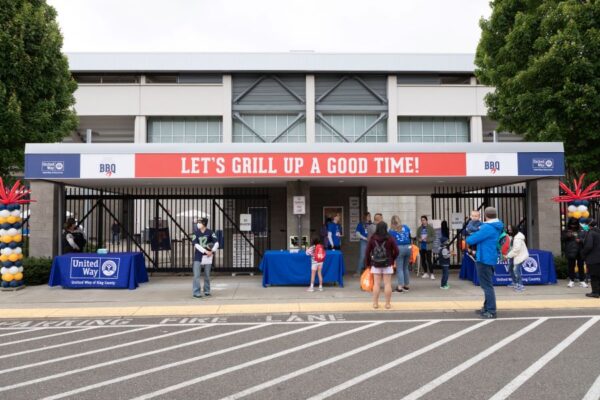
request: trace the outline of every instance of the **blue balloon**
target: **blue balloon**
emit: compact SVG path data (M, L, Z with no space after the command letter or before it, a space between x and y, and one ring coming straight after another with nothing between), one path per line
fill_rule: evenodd
M21 245L15 242L10 242L8 246L12 249L14 249L20 246Z
M7 223L3 223L5 224L1 224L0 227L1 228L6 230L11 228L12 227L11 224Z
M584 200L580 203L582 203L582 205L587 206L589 206L589 202L588 200Z
M3 281L2 280L1 284L3 288L5 288L9 287L9 282Z
M0 211L4 210L6 209L6 205L5 204L1 204L0 202Z
M21 267L23 265L21 261L16 261L15 263L14 261L14 265L18 267Z
M17 222L13 224L12 227L16 229L17 229L21 228L22 224L19 222Z
M0 245L0 249L3 249L7 247L7 244L3 242L1 242Z
M18 286L18 282L13 280L14 281L9 282L9 286L12 287L16 287Z

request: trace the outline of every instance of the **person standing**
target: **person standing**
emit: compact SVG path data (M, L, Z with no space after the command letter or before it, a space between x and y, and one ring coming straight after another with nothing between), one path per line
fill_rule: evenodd
M394 215L391 220L390 234L394 239L398 248L398 255L396 259L396 276L397 278L396 291L399 292L409 291L409 266L411 251L411 234L410 229L407 225L401 224L399 216Z
M367 252L368 256L365 261L365 267L371 267L371 272L374 278L373 293L373 308L379 308L379 298L382 277L384 282L385 309L391 309L391 297L392 293L391 280L391 276L393 273L393 263L398 255L398 248L394 240L388 232L388 228L386 223L382 221L376 225L376 231L370 239L367 246Z
M325 249L324 248L320 241L320 239L315 237L312 242L312 245L306 250L306 254L311 257L311 276L310 285L307 291L310 292L314 292L314 288L315 276L318 272L319 284L318 290L323 292L323 280L322 271L323 265L326 255Z
M336 214L333 218L332 221L327 224L327 231L329 248L333 250L341 250L341 237L342 233L341 231L341 227L339 223L340 219L340 214Z
M87 241L83 232L78 227L77 221L73 218L68 218L63 227L62 238L62 254L75 253L83 253Z
M525 241L525 236L520 231L518 226L508 225L507 232L511 237L512 247L506 257L510 260L510 272L515 292L524 292L524 286L522 282L522 278L521 269L522 265L529 256L528 250Z
M574 287L576 278L579 277L580 286L584 288L588 286L585 281L586 279L584 267L584 262L581 254L582 242L583 238L580 231L580 227L578 222L575 218L570 218L567 224L567 228L561 233L561 239L563 243L564 253L567 260L568 268L569 282L567 286L570 288ZM577 276L575 272L575 266L578 269Z
M424 279L428 278L435 279L433 272L432 251L433 243L437 237L434 229L428 222L427 216L423 215L421 218L421 225L418 229L418 237L420 253L421 263L424 272L422 276Z
M360 276L363 271L367 244L368 242L368 233L367 231L371 224L371 216L369 212L365 212L363 216L363 221L358 224L356 228L356 234L359 238L359 247L360 245L359 258L356 272L355 276Z
M480 316L487 319L496 318L497 311L496 306L496 300L493 282L494 271L499 257L498 242L500 236L503 231L504 225L497 217L497 210L493 207L487 207L484 212L485 221L478 231L469 236L466 240L469 245L477 245L476 256L476 269L480 284L480 286L484 293L484 303L482 309L476 311Z
M114 221L114 222L111 227L112 235L112 243L113 245L117 244L120 245L120 232L121 230L119 225L117 221Z
M374 216L373 223L368 227L367 232L367 241L370 240L370 239L375 232L376 231L376 227L378 223L383 221L383 215L380 213L376 213Z
M587 297L600 298L600 230L597 228L595 220L589 223L589 229L583 242L582 255L588 267L590 274L591 292L586 294Z
M449 247L448 238L443 236L440 240L441 243L438 255L438 261L440 266L442 270L442 276L440 284L440 289L447 290L451 287L448 285L450 262L451 256L451 252Z
M193 266L193 298L202 298L202 292L200 283L200 279L202 272L202 267L204 267L204 296L210 296L210 275L214 252L219 248L219 243L216 234L207 228L208 222L208 218L200 218L197 222L194 231L192 242L195 248Z

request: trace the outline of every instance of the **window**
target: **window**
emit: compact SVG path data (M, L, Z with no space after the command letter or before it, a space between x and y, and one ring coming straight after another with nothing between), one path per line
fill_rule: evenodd
M296 114L241 114L240 116L243 121L234 118L233 131L233 142L266 142L291 143L306 142L306 130L304 117Z
M221 118L215 117L154 117L149 119L148 124L148 143L222 143L222 123Z
M187 73L182 73L180 74L150 74L146 75L146 83L155 84L203 84L222 83L222 75L218 74L209 74Z
M428 143L440 143L469 142L469 122L468 118L460 117L400 117L398 120L398 142Z
M140 82L140 76L132 74L74 74L73 76L75 80L79 83L84 84L135 84Z
M400 85L470 85L471 75L439 75L417 74L412 75L401 75L397 76L397 84Z
M344 136L348 142L370 143L375 142L387 142L387 122L386 118L380 119L373 127L372 125L381 117L377 114L323 114L324 122L319 117L317 120L315 138L316 142L346 142L340 135Z

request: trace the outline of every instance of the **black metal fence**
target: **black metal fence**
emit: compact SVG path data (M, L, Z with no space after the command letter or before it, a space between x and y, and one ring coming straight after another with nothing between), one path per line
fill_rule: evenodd
M145 256L148 270L152 272L187 272L191 270L194 254L192 239L194 224L198 218L205 217L209 219L209 228L217 234L221 249L214 258L213 270L231 272L255 272L264 251L270 247L270 203L267 190L259 188L240 189L193 187L180 188L160 187L87 188L77 187L65 187L64 200L65 219L71 217L76 219L87 238L87 251L94 252L99 248L105 248L109 251L124 252L142 252ZM240 226L240 214L250 214L252 218L251 226Z

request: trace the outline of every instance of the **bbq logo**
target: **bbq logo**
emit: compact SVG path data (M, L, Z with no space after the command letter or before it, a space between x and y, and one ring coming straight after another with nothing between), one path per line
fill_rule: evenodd
M500 171L501 164L500 161L485 161L484 164L484 169L485 171L489 171L491 174L495 174L499 171Z
M115 163L100 163L99 166L99 172L104 175L108 177L113 176L111 175L116 174L117 170L117 167Z

